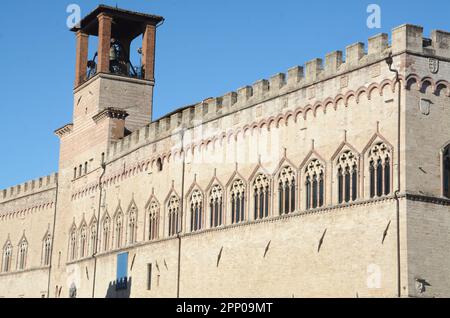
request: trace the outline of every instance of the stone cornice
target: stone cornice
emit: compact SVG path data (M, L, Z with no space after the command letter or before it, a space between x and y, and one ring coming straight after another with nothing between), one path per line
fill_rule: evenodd
M102 120L106 118L125 120L129 115L126 111L121 109L110 107L108 107L92 117L93 120L97 123Z
M56 135L60 138L61 138L66 135L71 133L73 130L73 125L74 124L70 123L54 131L55 135Z

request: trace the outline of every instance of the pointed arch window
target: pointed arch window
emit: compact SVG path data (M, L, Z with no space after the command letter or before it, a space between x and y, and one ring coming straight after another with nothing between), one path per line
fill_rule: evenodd
M148 240L154 240L158 239L159 233L159 207L158 203L154 200L152 200L148 208L148 220L149 231ZM169 217L169 224L170 222L170 215Z
M443 160L442 164L443 172L443 193L444 197L449 198L450 198L450 145L449 145L444 149L442 159Z
M88 244L87 237L87 226L88 225L84 224L81 226L80 233L80 257L83 258L87 255L88 246L86 245Z
M115 240L114 245L115 243L115 248L120 248L122 247L123 229L123 215L121 211L119 211L116 216L114 225L115 227Z
M69 245L70 246L69 251L69 256L70 261L74 261L75 260L77 256L76 249L77 237L76 228L77 227L73 226L70 232L69 239L70 240Z
M190 199L191 221L191 231L193 232L198 231L202 229L203 221L203 198L202 194L199 190L195 190L192 194Z
M43 264L44 266L48 266L50 265L51 253L52 243L52 239L50 234L47 234L44 239L43 244Z
M94 255L96 253L97 249L97 222L95 221L91 223L90 228L90 238L89 236L90 244L90 255Z
M305 170L305 196L306 208L307 210L322 207L324 203L324 180L325 176L324 171L324 166L319 160L313 159L307 166Z
M391 194L391 152L384 142L380 142L373 146L369 152L368 158L369 162L369 190L371 198L384 196Z
M240 179L233 181L230 191L231 199L231 223L234 224L242 222L245 220L245 193L246 187L244 182Z
M19 244L19 249L18 258L19 256L18 263L18 269L20 270L24 270L26 267L27 256L28 248L28 244L25 238L23 238Z
M168 206L169 225L169 229L168 233L170 237L178 234L180 229L180 201L178 197L174 195L172 195L169 200L167 208Z
M106 216L103 222L102 233L102 247L103 251L107 251L109 247L110 229L110 220L109 216Z
M280 215L288 214L294 212L296 207L296 180L295 171L290 167L288 166L283 168L279 174L278 179L278 199L279 211Z
M259 174L255 179L253 183L254 201L254 219L257 220L267 218L269 215L269 208L270 184L270 180L268 176L264 174Z
M2 270L4 272L10 272L11 268L12 258L13 247L11 243L9 241L5 246L3 251Z
M351 202L356 200L358 196L358 177L359 173L358 164L358 160L354 153L349 150L341 154L338 159L336 164L337 168L338 200L339 204Z
M221 186L219 185L214 185L211 190L210 193L210 227L212 228L221 226L223 223L223 191Z
M128 240L129 244L133 244L136 242L137 224L137 211L135 206L133 206L130 211L129 214L129 220L128 224L129 230Z

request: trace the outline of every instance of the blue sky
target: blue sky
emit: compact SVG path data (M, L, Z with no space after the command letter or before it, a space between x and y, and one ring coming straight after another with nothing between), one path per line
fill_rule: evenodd
M335 50L345 50L345 46L359 41L366 42L368 37L381 32L389 33L393 27L406 23L423 25L427 36L432 29L450 30L450 2L446 0L417 1L413 0L380 1L344 0L339 1L261 0L121 0L107 1L21 0L2 2L0 13L0 93L1 126L0 189L57 171L59 147L59 139L52 133L55 129L71 122L72 111L75 52L75 38L66 25L66 7L73 2L81 6L83 16L101 3L161 15L166 18L165 24L159 28L157 38L156 83L153 120L176 108L203 100L208 97L218 96L290 68ZM367 6L376 2L381 8L381 29L370 29L366 26Z

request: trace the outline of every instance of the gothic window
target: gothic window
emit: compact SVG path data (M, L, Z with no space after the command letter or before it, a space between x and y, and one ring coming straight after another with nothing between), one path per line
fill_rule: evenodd
M283 168L279 174L278 179L278 201L279 211L280 215L288 214L294 212L296 207L296 181L295 172L292 168L287 166Z
M20 270L24 270L26 266L27 255L28 249L28 244L25 238L23 238L19 244L18 258L18 269Z
M159 236L158 232L159 226L159 207L158 203L154 200L152 200L148 208L148 220L149 232L148 239L151 240L156 240ZM169 218L170 219L170 215ZM170 220L169 221L170 224Z
M106 216L103 222L102 234L102 238L103 240L102 245L103 251L107 251L109 247L110 228L110 218L107 216Z
M450 145L448 145L444 150L442 159L443 161L442 165L443 171L443 194L446 198L450 198Z
M86 224L84 224L81 226L80 233L80 257L83 258L86 256L87 252L87 228Z
M307 166L305 170L305 196L306 208L307 210L322 207L324 203L324 177L325 179L324 171L324 167L322 163L318 160L314 158Z
M259 174L253 183L254 199L254 219L256 220L266 218L269 216L269 207L270 185L270 181L267 175Z
M50 234L47 234L44 239L43 244L43 265L45 266L49 266L50 264L51 253L52 239Z
M122 247L123 227L123 216L122 212L119 211L116 216L115 219L115 248L120 248Z
M191 231L193 232L198 231L202 229L203 219L203 198L202 194L199 190L195 190L192 194L190 198L191 223Z
M384 196L385 195L389 195L391 191L391 153L388 147L384 143L380 142L373 146L369 153L368 157L369 163L369 190L371 198Z
M338 199L338 204L346 203L357 200L358 190L358 162L357 158L352 151L346 151L339 156L336 165L337 169Z
M93 255L96 253L97 249L97 223L95 220L90 226L90 238L89 236L90 244L90 254Z
M230 191L231 199L231 223L233 224L243 222L245 219L245 192L246 188L244 182L240 179L233 181Z
M4 272L8 272L11 270L12 254L13 248L11 243L9 241L5 246L3 251L2 270Z
M133 206L130 211L129 214L129 224L128 222L129 228L129 244L133 244L136 242L137 222L137 214L136 207Z
M75 226L73 226L70 232L69 237L70 240L69 245L69 251L70 261L74 261L76 258L76 245L77 235Z
M168 206L169 226L169 236L172 236L177 235L180 229L179 226L180 217L179 212L180 214L180 201L178 197L174 195L172 195L169 200L168 202Z
M211 228L221 226L223 223L223 192L222 188L218 185L214 185L211 190L210 193L210 226Z

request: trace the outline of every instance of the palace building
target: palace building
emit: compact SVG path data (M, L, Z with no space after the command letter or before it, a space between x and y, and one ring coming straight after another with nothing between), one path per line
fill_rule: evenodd
M424 36L422 27L406 24L393 29L391 35L379 34L369 39L367 44L357 43L309 62L224 95L181 108L156 121L152 121L156 32L164 19L159 16L128 11L101 5L85 17L73 31L77 42L72 122L54 131L60 140L59 172L0 191L0 297L188 297L450 297L450 32L432 31L429 37ZM130 63L130 42L142 38L140 67ZM90 61L88 51L91 37L98 37L98 53Z

